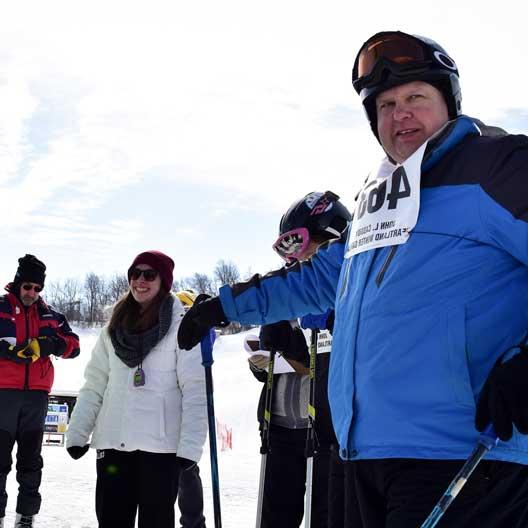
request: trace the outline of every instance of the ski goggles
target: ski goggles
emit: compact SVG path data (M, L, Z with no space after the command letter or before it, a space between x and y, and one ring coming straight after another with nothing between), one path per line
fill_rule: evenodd
M143 275L144 280L148 282L152 282L156 279L158 275L158 271L153 269L145 269L145 270L137 268L133 268L129 273L129 280L137 280Z
M419 39L401 32L383 32L375 35L363 45L356 58L353 69L352 82L355 89L358 93L364 88L375 86L382 81L384 70L389 69L393 75L407 75L414 72L419 73L429 71L433 63L437 63L436 67L457 73L457 67L453 60L439 50L435 50Z
M310 235L308 229L303 227L301 227L289 231L279 236L272 247L279 255L285 261L290 264L302 258L310 243Z

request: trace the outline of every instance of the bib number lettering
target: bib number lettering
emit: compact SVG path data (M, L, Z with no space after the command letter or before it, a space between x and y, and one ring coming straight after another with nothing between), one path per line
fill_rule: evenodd
M387 180L382 181L379 185L373 186L369 189L364 190L361 194L359 204L357 209L358 219L362 218L367 211L370 214L377 212L383 205L386 199L388 202L388 209L396 209L399 200L411 196L411 188L404 168L400 165L393 174L391 191L387 194Z

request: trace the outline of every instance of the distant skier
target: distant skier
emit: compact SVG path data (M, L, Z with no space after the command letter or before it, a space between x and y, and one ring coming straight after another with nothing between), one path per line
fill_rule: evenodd
M134 528L137 513L139 528L173 528L175 524L174 506L177 497L179 473L191 469L200 458L207 431L205 381L199 353L182 351L176 343L176 334L185 310L178 298L170 293L174 263L170 257L158 251L146 251L136 257L128 270L130 290L115 306L109 323L102 331L85 371L85 384L81 389L69 424L66 447L74 460L84 455L90 446L97 449L96 513L100 528Z
M336 307L329 384L331 410L342 457L351 461L363 528L407 528L421 525L470 452L480 432L491 422L502 441L479 466L438 526L455 527L525 528L528 524L528 349L526 342L528 323L528 137L492 133L461 113L461 96L457 66L441 46L427 38L391 31L376 34L361 46L353 68L353 86L360 95L373 132L387 156L370 175L359 195L347 242L330 243L307 262L220 290L220 296L195 305L183 320L179 334L180 346L191 347L211 325L233 321L262 324ZM487 57L497 86L507 92L506 79L500 57Z
M32 528L41 504L40 487L43 463L41 452L45 420L48 406L48 394L52 388L54 367L49 356L75 358L80 352L78 336L72 332L65 317L44 302L40 294L44 288L46 266L34 256L28 254L18 260L19 265L14 280L6 286L7 294L0 297L0 528L3 528L7 501L6 478L11 469L12 459L11 454L16 440L17 454L16 476L19 486L16 510L15 528Z

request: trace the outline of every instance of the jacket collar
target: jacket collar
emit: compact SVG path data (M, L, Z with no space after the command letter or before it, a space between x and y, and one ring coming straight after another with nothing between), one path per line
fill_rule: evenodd
M450 151L462 142L466 137L473 136L481 136L482 132L472 119L463 115L449 122L429 140L422 164L422 173L429 170Z

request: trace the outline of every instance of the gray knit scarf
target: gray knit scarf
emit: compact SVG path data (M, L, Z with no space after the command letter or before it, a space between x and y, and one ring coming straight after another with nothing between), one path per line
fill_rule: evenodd
M158 324L142 333L131 333L121 326L110 332L111 340L116 354L122 362L131 368L137 367L157 344L167 333L171 325L172 319L172 310L174 299L172 295L168 295L163 301L160 307L158 320Z

